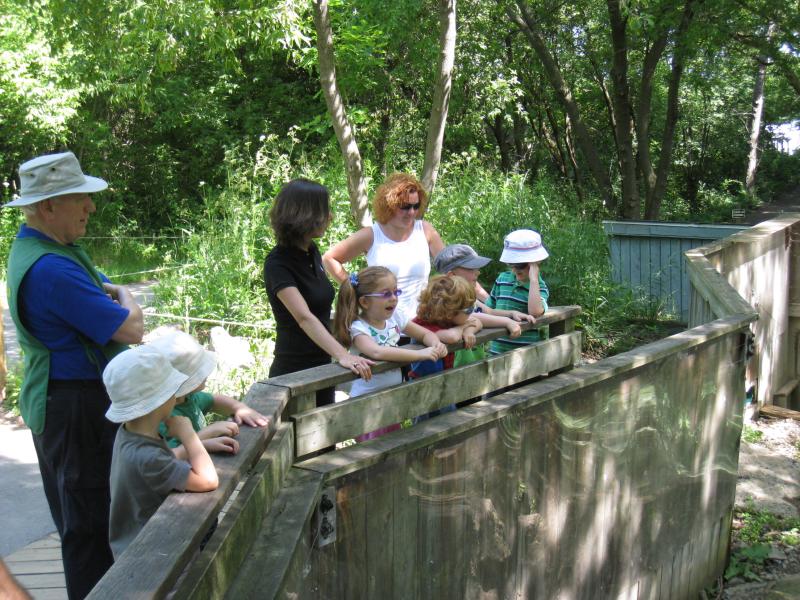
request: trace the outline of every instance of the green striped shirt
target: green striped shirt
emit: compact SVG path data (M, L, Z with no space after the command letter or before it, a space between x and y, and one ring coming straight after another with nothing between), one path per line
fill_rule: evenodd
M528 310L529 282L522 283L518 281L512 271L506 271L499 275L485 303L489 308L501 310L516 310L527 314ZM506 337L499 338L490 342L489 349L490 354L494 355L509 351L539 341L540 337L538 328L523 332L520 337L514 339ZM546 284L540 274L538 283L543 305L545 312L548 308L549 291Z

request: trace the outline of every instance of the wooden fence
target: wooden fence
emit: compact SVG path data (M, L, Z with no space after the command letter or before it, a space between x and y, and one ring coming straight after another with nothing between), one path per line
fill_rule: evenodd
M690 285L684 256L685 252L743 230L745 226L655 222L649 221L604 221L603 225L608 238L613 281L626 285L636 292L663 304L665 310L675 314L683 324L689 321Z
M688 274L692 283L689 324L693 326L736 311L755 310L760 317L753 326L753 357L747 373L747 386L753 388L759 407L771 405L799 409L798 384L800 377L800 259L800 214L787 214L703 247L686 253ZM732 287L738 294L726 298L713 292Z
M530 347L322 409L308 406L314 390L352 380L351 374L334 365L255 383L246 400L276 419L270 430L241 429L241 452L235 457L214 457L222 478L219 490L208 494L175 494L169 498L91 594L95 598L275 598L484 598L489 597L552 598L690 598L724 570L734 500L746 365L756 313L714 269L699 272L695 292L708 303L707 321L677 335L574 370L581 334L571 329L578 307L556 309L545 315L551 337ZM449 403L484 397L472 404L371 441L314 456L316 449ZM197 545L227 500L226 513L202 553Z

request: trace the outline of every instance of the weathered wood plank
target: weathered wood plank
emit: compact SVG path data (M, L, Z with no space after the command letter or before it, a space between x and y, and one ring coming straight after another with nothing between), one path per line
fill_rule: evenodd
M269 512L264 515L259 531L236 578L229 589L226 597L233 599L248 598L274 599L280 595L285 583L297 575L292 570L301 567L306 558L300 550L302 540L308 537L310 520L317 504L322 486L322 476L306 471L291 469L282 488Z
M284 423L279 426L267 449L249 474L244 485L204 550L194 559L172 596L174 600L194 598L221 598L236 576L258 531L264 515L271 507L293 462L294 439L292 426Z
M464 558L465 566L464 581L458 591L463 590L463 597L470 600L481 598L483 591L476 575L479 571L480 559L480 541L483 530L482 509L484 505L485 491L485 479L483 475L483 470L470 469L464 478L466 519L464 525L464 547L466 554ZM484 442L488 430L485 430L466 437L464 444L464 459L467 465L485 465L487 461L486 456L487 446Z
M51 573L63 573L63 565L61 560L10 561L4 559L11 573L15 575L29 575Z
M65 588L65 578L63 573L47 573L45 574L23 574L15 576L19 583L23 586L30 589L45 588Z
M29 591L35 600L68 600L68 596L65 587L55 587L53 588L41 588L35 589L29 588Z
M392 598L418 598L419 575L417 569L417 546L419 502L419 497L413 494L415 487L415 475L411 469L406 468L407 461L412 458L398 453L388 459L398 465L398 480L394 487L393 508L394 506L393 533L392 537L393 545L393 593Z
M742 315L751 314L757 314L755 311L714 267L708 259L697 251L694 250L686 253L687 261L687 269L691 283L703 296L710 304L716 316L720 318L738 314Z
M423 414L452 403L470 399L500 388L525 381L577 362L580 354L581 332L574 332L459 368L457 377L446 372L332 405L294 415L297 438L297 455L301 456L365 432Z
M800 383L800 379L791 379L777 390L773 395L773 403L783 407L787 406L789 398Z
M800 421L800 411L797 411L782 407L773 405L766 405L759 408L760 415L774 418L791 419Z
M294 397L355 380L357 376L347 369L332 363L332 364L271 378L264 383L285 388L290 391L290 396ZM552 307L542 316L537 319L535 324L525 323L520 324L522 330L535 329L577 317L581 314L581 307L576 305ZM478 333L476 337L479 343L484 343L507 334L506 330L502 328L487 328ZM397 368L398 363L393 362L379 361L372 368L373 373L379 373ZM463 348L463 342L447 346L452 350ZM421 347L410 344L409 348Z
M339 488L337 522L337 543L339 556L341 560L337 574L339 585L339 598L356 598L367 597L365 593L368 578L366 566L368 562L367 552L366 502L369 491L366 482L367 475L366 470L349 475Z
M393 515L393 480L395 471L391 463L368 470L365 483L364 508L366 575L366 598L391 598L393 594L393 572L392 568L394 544L392 523Z
M299 394L293 395L290 399L286 407L285 414L289 415L314 409L316 406L316 392L306 392Z
M129 598L161 598L170 590L199 546L200 542L239 481L241 474L247 471L260 456L275 431L276 423L280 423L280 412L288 399L286 390L265 384L255 384L247 394L246 402L271 418L270 427L260 428L241 427L239 437L240 449L237 455L214 455L212 458L219 475L219 486L217 490L201 494L175 493L168 497L134 540L90 593L89 598L97 600L122 596ZM162 560L164 555L169 556L172 560ZM157 546L159 553L151 552Z
M744 330L755 317L747 315L721 319L617 355L523 387L421 423L409 429L390 434L369 442L342 449L331 455L324 455L299 462L295 466L323 472L330 480L384 459L384 452L404 452L428 445L440 439L479 427L502 418L511 411L523 409L612 378L631 370L647 366L671 354L692 349L733 332Z
M30 548L26 547L21 550L14 553L13 558L9 564L13 564L15 562L22 562L46 560L62 560L60 546L55 548L51 547L45 548Z

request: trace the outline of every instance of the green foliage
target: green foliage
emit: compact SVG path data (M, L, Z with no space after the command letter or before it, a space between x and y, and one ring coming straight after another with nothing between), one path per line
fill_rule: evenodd
M744 425L742 432L742 439L749 443L757 443L762 440L764 435L763 431L754 428L748 425Z
M204 211L190 229L185 229L180 255L167 257L167 263L178 268L167 271L160 277L158 290L159 312L220 320L231 320L249 323L266 323L271 321L271 312L265 294L262 271L264 258L275 242L269 223L270 204L282 185L291 178L306 177L328 186L332 193L331 201L334 214L338 215L319 244L323 248L349 235L352 226L350 219L341 217L349 214L344 176L341 170L321 171L301 155L296 165L290 159L298 140L294 135L281 139L276 136L263 136L253 158L250 152L229 152L227 159L227 185L220 190L205 188Z
M0 0L0 149L0 176L4 180L23 162L40 150L56 148L65 143L69 135L69 121L75 113L80 101L80 90L70 82L65 65L52 57L46 37L43 32L37 10L32 11L29 3L21 3L11 0ZM14 190L9 181L4 181L0 191L0 202L7 202Z
M772 202L778 200L784 195L796 195L800 186L800 153L790 155L768 147L763 153L760 160L757 178L758 195L765 202Z
M729 563L724 575L725 579L729 580L735 577L741 577L748 581L761 581L754 568L763 564L769 555L771 547L767 544L757 543L740 549L732 553Z
M779 539L786 535L790 539L797 535L797 531L800 526L800 518L782 517L756 508L750 500L745 508L736 512L735 518L738 524L736 531L736 536L742 543L750 545L767 540Z
M738 548L732 552L724 577L729 580L735 577L741 577L748 581L760 581L759 570L769 556L773 544L792 546L800 544L800 518L783 517L764 511L756 509L752 500L748 500L746 507L735 511L734 515L732 535L733 545Z
M23 378L23 368L21 364L14 368L9 370L6 375L5 398L3 402L3 407L17 417L19 414L19 394Z

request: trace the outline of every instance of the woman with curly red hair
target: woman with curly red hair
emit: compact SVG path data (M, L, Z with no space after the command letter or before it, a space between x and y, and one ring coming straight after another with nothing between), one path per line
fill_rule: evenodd
M444 245L436 229L423 219L428 203L427 195L420 182L412 176L404 173L391 174L377 189L371 205L376 222L370 227L363 228L332 247L321 257L325 268L339 283L346 281L349 274L343 265L364 253L368 266L385 266L396 276L397 287L404 291L396 307L410 318L415 316L420 294L425 287L431 270L431 258L443 249Z

